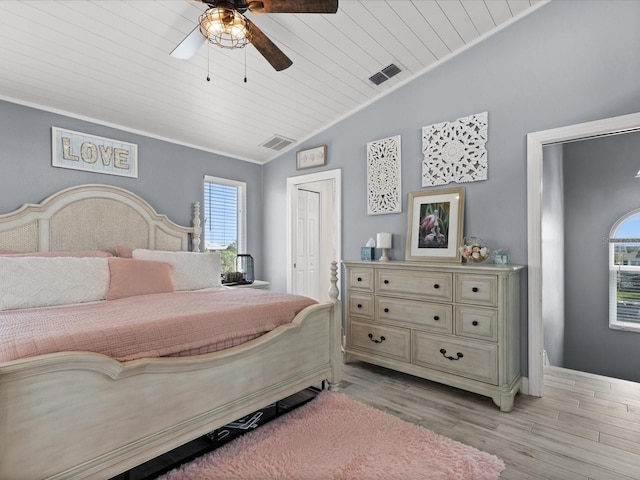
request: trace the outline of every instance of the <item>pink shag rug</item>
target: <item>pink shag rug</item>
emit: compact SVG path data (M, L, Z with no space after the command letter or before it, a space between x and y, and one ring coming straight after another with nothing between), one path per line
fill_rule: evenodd
M311 402L237 439L222 447L162 476L161 480L276 480L374 480L496 480L505 467L499 458L402 420L387 413L359 403L340 393L323 391Z

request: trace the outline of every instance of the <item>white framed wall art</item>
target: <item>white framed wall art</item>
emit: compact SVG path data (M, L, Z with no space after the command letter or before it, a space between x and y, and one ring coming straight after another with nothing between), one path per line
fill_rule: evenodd
M422 132L422 149L424 157L422 165L422 187L445 185L453 182L462 183L478 181L487 179L488 162L485 145L487 141L488 125L488 111L463 117L451 122L443 122L423 127Z
M367 211L368 215L399 213L402 211L401 184L401 135L395 136L367 143Z
M138 177L138 153L137 144L122 141L55 127L52 127L52 166L62 168L136 178Z

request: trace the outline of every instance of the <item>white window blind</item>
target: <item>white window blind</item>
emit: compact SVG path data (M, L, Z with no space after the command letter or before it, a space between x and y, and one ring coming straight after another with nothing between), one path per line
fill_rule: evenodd
M244 253L246 249L246 214L245 210L246 198L246 183L210 176L204 176L204 246L206 250L233 253L233 258L238 253ZM232 265L228 265L226 269L223 265L223 270L228 270Z

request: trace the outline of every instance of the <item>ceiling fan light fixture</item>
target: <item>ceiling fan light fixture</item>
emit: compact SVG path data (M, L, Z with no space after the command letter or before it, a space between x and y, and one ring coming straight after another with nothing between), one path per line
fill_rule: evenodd
M234 9L223 6L208 8L199 18L200 33L210 42L220 47L229 49L242 48L249 42L249 27L244 16Z

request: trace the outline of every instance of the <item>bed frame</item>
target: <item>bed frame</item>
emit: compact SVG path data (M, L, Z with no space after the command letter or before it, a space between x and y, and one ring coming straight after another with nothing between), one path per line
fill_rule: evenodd
M0 363L0 479L105 479L116 475L278 400L326 380L333 390L341 379L341 307L338 298L336 262L331 263L330 301L307 307L288 325L284 325L246 344L214 353L189 357L143 359L122 363L104 355L87 352L62 352ZM62 190L36 205L26 205L14 212L0 216L0 248L25 252L48 251L111 250L117 245L168 250L198 250L200 239L199 204L194 205L193 227L178 226L158 213L143 199L123 189L104 185L85 185Z

